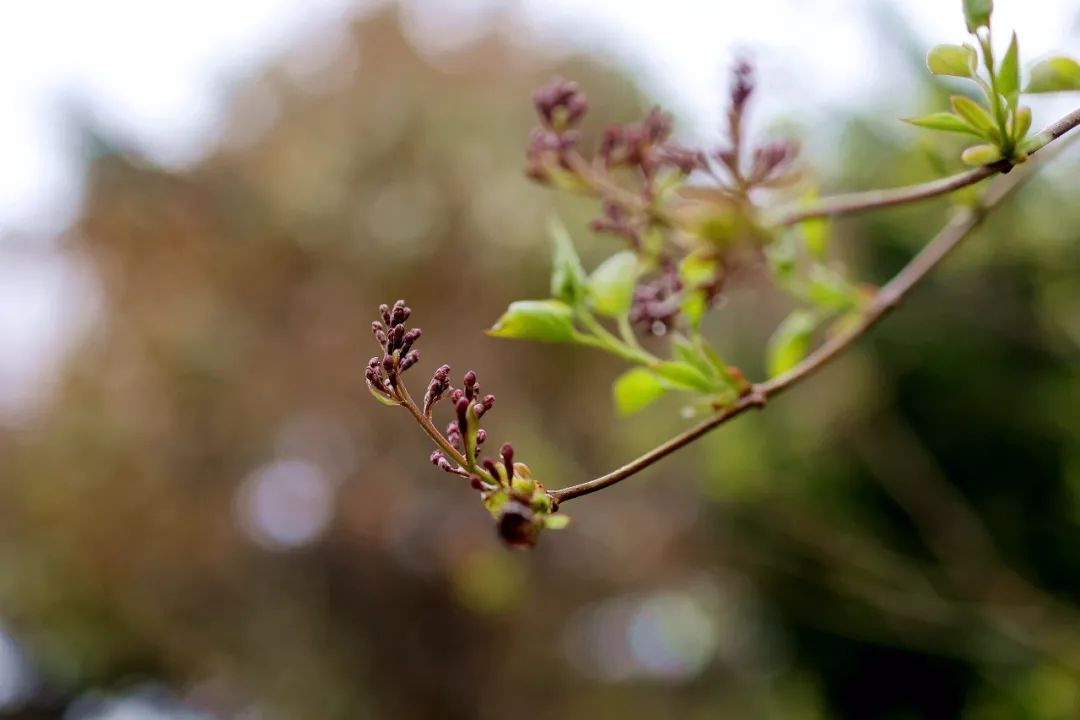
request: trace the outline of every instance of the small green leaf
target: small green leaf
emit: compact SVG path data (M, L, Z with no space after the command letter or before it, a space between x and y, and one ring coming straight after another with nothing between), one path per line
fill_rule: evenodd
M973 100L963 96L951 96L950 101L955 112L969 125L977 130L979 135L997 143L1000 134L992 117L987 110Z
M967 123L960 117L951 113L939 112L923 116L903 119L904 122L917 126L930 129L967 134L978 137L983 137L981 132Z
M927 56L927 66L931 73L939 75L968 78L973 76L973 68L977 58L974 48L968 45L958 45L943 44L934 47Z
M545 342L571 342L575 340L575 332L573 322L573 310L566 303L556 300L525 300L512 303L487 334L494 337L533 340Z
M553 243L553 264L551 280L551 293L553 297L576 308L584 299L586 294L586 274L567 229L558 218L552 218L549 224L549 234Z
M678 388L708 392L715 389L715 384L704 374L694 366L685 362L677 361L668 361L656 364L651 369L662 378Z
M1080 90L1080 63L1068 57L1058 56L1047 59L1036 64L1031 70L1029 83L1023 92L1032 93L1039 93Z
M707 377L718 379L719 375L716 370L700 352L698 346L689 339L681 335L675 335L672 339L672 347L675 357L679 360L694 367Z
M694 287L710 283L715 279L718 269L718 262L714 254L698 251L687 254L680 262L678 270L680 278L685 286Z
M396 406L400 404L399 402L387 396L373 388L369 382L368 385L368 389L372 396L381 403L388 406Z
M589 296L593 310L599 314L610 317L618 317L628 312L631 304L633 292L637 277L637 258L632 251L622 251L608 258L595 269L588 279Z
M1014 31L1008 49L1001 63L997 76L998 91L1007 99L1009 107L1015 109L1018 102L1020 87L1020 72L1018 50L1018 39Z
M550 530L556 530L563 529L569 525L571 518L564 514L548 514L543 516L543 520L544 528Z
M993 10L993 0L963 0L963 7L967 28L969 32L974 33L980 28L989 26L991 17Z
M781 375L797 365L805 356L809 348L812 335L818 324L818 319L813 313L803 310L796 310L789 315L778 327L770 339L767 352L767 364L770 377L775 377Z
M1027 138L1018 146L1018 151L1026 155L1037 151L1049 143L1052 138L1046 134L1040 133Z
M823 265L817 264L810 268L807 294L810 301L819 308L837 311L846 311L858 305L859 301L858 289L839 273Z
M627 371L613 382L613 396L615 405L619 413L626 415L636 413L656 401L667 392L667 388L655 374L644 368L638 367Z
M970 147L963 151L961 158L964 163L974 166L981 166L991 164L1002 159L1002 154L1000 149L995 145L983 144Z
M797 267L798 253L796 234L792 231L784 228L777 236L774 242L770 244L766 251L769 266L774 278L782 285L791 280Z
M1026 106L1021 106L1017 108L1011 121L1013 125L1011 129L1013 141L1018 143L1025 138L1032 124L1032 112L1030 107Z
M700 327L701 322L708 308L708 301L705 292L698 290L694 290L685 293L680 308L680 310L691 327L696 330Z
M802 221L798 226L801 231L804 245L809 253L816 259L820 260L825 257L828 244L830 226L827 218L812 218Z

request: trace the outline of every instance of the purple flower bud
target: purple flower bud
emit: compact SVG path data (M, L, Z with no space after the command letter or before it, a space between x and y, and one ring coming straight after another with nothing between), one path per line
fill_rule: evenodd
M642 122L642 127L649 142L654 145L662 143L670 136L673 127L671 115L663 112L659 107L652 107Z
M384 369L388 375L392 374L394 370L394 359L392 355L385 355L382 360L382 364Z
M414 328L407 331L404 336L404 342L406 345L410 345L420 338L422 334L422 330L419 328Z
M514 475L513 463L514 451L512 445L509 443L505 443L501 448L500 452L508 478L512 479Z
M500 477L496 463L491 458L484 458L482 462L483 466L496 482L499 482Z
M483 444L486 440L487 436L486 430L482 428L477 430L476 443L478 447Z
M486 489L485 485L481 478L475 474L470 477L470 486L475 490L481 491Z
M452 421L447 425L446 436L451 445L459 450L463 450L463 446L461 432L458 424L456 421Z
M456 404L456 410L459 428L464 432L468 425L468 417L469 401L465 398L461 398Z
M388 324L392 326L399 326L406 321L409 315L403 299L399 299L394 305L390 312L390 319Z
M465 397L463 390L459 389L455 389L451 392L450 399L454 403L455 407L459 401Z
M559 131L575 126L581 119L587 110L588 104L587 98L576 83L557 78L535 92L533 98L535 108L542 121L546 126Z
M389 334L389 346L388 350L391 351L401 348L404 340L405 332L406 332L404 326L399 324L392 329Z
M437 450L432 452L430 459L431 463L443 471L453 474L460 474L460 472L445 456L442 452Z
M379 311L382 318L386 326L389 327L391 324L391 319L390 308L385 304L381 304L379 307Z
M399 373L403 373L418 362L420 357L418 350L411 350L402 358L398 369Z
M732 72L732 81L730 95L731 106L734 111L740 113L755 89L754 73L752 64L745 58L740 58L736 63Z

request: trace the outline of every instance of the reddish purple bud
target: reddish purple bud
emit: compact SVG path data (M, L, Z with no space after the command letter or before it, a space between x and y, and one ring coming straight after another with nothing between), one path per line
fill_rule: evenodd
M470 477L470 486L475 490L481 491L485 489L485 485L481 478L475 474Z
M457 402L456 407L459 428L464 432L468 425L468 417L469 401L465 398L463 398Z
M483 466L496 482L499 482L500 477L496 463L491 458L484 458L482 462Z
M399 372L403 373L418 362L420 356L418 350L411 350L402 358L398 368Z
M381 304L379 307L379 311L382 318L386 326L390 327L391 323L391 315L389 306L385 304Z
M753 65L745 58L740 58L736 63L732 72L732 81L730 95L731 107L737 112L741 112L755 88Z
M487 436L486 430L482 429L478 429L476 439L476 443L478 447L483 444L486 440Z
M446 434L447 440L456 448L459 450L463 450L463 446L461 432L458 424L456 421L452 421L447 425Z
M588 105L587 98L576 83L557 78L535 92L533 98L535 109L545 125L559 131L572 127L579 122L587 110Z
M404 340L405 330L404 326L399 324L392 329L389 334L389 350L392 351L401 348Z
M500 452L508 478L512 479L514 475L513 463L514 451L512 445L509 443L505 443L501 448Z

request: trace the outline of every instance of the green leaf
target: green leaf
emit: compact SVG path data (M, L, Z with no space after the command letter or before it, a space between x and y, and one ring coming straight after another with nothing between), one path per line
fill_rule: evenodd
M999 133L996 125L992 117L987 110L973 100L963 96L951 96L950 101L955 112L969 125L977 130L979 135L994 142L999 141Z
M569 525L571 518L564 514L548 514L543 516L543 520L544 528L550 530L558 530L563 529Z
M680 310L691 327L696 330L700 327L701 322L708 308L708 303L706 295L703 291L696 290L685 293L680 308Z
M1014 31L1008 49L1002 61L997 74L997 83L999 92L1005 97L1010 108L1015 109L1018 102L1020 87L1020 72L1018 52L1018 39Z
M975 33L978 28L989 26L991 17L993 10L993 0L963 0L963 8L968 32Z
M627 371L613 382L613 396L615 405L619 413L626 415L636 413L654 402L667 392L667 388L659 378L652 372L644 368L638 367Z
M668 361L655 364L651 369L662 378L678 388L708 392L715 389L715 384L704 374L694 366L685 362L677 361Z
M573 323L573 310L566 303L556 300L525 300L513 302L492 328L487 331L488 335L501 338L535 340L545 342L573 342L577 338Z
M981 132L956 115L944 111L923 116L903 119L904 122L917 126L930 129L967 134L979 137L983 137Z
M967 78L973 77L973 71L977 58L974 48L968 45L956 45L944 44L935 46L929 53L927 57L927 66L931 74Z
M1013 141L1018 143L1025 138L1032 124L1032 112L1030 107L1026 106L1020 106L1015 112L1011 122L1013 126L1011 129Z
M588 279L589 297L593 310L599 314L610 317L618 317L627 313L630 308L633 292L637 277L637 258L632 251L622 251L608 258L595 269Z
M680 261L678 269L680 279L684 286L683 301L680 309L691 326L696 329L708 308L706 293L698 289L704 286L710 285L716 281L719 270L719 264L714 252L698 250L687 255Z
M553 243L553 264L551 280L551 295L575 308L584 301L586 294L586 274L565 225L556 217L549 222L549 234Z
M995 145L983 144L970 147L963 151L961 158L964 163L974 166L981 166L991 164L1002 159L1002 154L1000 149Z
M1018 151L1026 155L1037 151L1049 143L1052 138L1044 133L1039 133L1024 140L1018 147Z
M803 310L796 310L789 315L778 327L770 339L767 352L767 364L770 377L775 377L781 375L797 365L805 356L809 348L812 335L818 324L818 319L813 313Z
M718 379L720 375L700 351L698 346L689 339L681 335L675 335L672 339L672 348L675 356L678 360L694 367L707 377Z
M798 227L802 234L803 242L809 253L816 259L820 260L825 257L828 245L830 225L828 219L824 217L807 219L799 223Z
M766 251L770 269L774 278L782 285L791 280L797 268L798 252L796 236L792 230L783 229L769 246Z
M694 287L710 283L715 279L718 269L718 262L714 254L696 251L688 254L680 261L678 270L680 278L685 286Z
M368 382L368 389L372 396L381 403L388 406L396 406L400 404L399 402L391 398L376 390Z
M1037 63L1031 70L1029 83L1023 92L1032 93L1039 93L1080 90L1080 63L1068 57L1058 56Z
M811 267L809 272L808 295L811 302L819 308L838 311L846 311L858 305L859 301L858 289L849 282L842 275L823 265L818 264Z

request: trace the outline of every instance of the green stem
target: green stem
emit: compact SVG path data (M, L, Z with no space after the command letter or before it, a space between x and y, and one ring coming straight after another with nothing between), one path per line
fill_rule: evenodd
M1012 156L1013 144L1012 139L1007 127L1007 119L1005 109L1001 103L1001 99L997 84L991 38L991 29L987 26L985 35L981 34L977 36L983 51L983 60L989 76L990 84L990 95L989 99L1000 133L1002 154L1006 157Z
M593 334L575 333L575 340L580 343L605 350L635 364L650 366L659 363L660 359L639 347L634 347L618 338L610 332L590 313L586 311L580 311L577 317L578 321Z
M642 352L646 352L638 340L631 325L627 314L622 314L617 319L617 324L620 335L627 345L634 349Z

